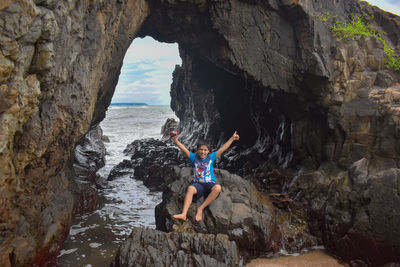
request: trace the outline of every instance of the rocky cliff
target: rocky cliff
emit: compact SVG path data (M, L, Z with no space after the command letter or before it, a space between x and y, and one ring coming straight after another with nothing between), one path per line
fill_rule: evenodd
M20 0L16 1L2 1L0 5L0 66L0 196L1 235L0 242L0 266L45 265L49 257L58 251L58 245L69 228L73 207L76 202L70 190L71 179L72 154L76 144L94 124L103 118L117 82L124 55L144 19L148 13L148 5L143 1L87 1Z
M334 21L346 21L351 14L373 14L372 25L388 33L384 37L390 47L399 52L400 18L356 1L240 0L221 1L189 0L185 1L135 0L56 1L52 0L7 0L0 3L0 219L1 226L0 261L2 266L35 264L43 265L50 254L56 252L63 235L67 231L75 201L69 188L71 156L77 142L89 129L103 118L112 96L125 52L134 38L149 35L163 42L178 42L183 64L175 69L171 105L180 119L184 141L190 145L200 138L211 139L218 146L236 129L241 135L241 144L228 155L227 167L247 175L255 170L268 181L269 172L278 167L291 171L276 190L286 190L304 204L316 235L324 239L325 245L349 261L367 258L366 262L372 265L398 259L400 234L396 228L398 217L383 218L392 214L400 214L398 169L399 137L398 103L400 98L399 73L385 68L385 55L382 44L374 37L339 41L332 35L330 28ZM354 246L353 240L361 240L368 245L368 255ZM315 186L321 189L318 200L310 192ZM362 198L353 205L355 197Z

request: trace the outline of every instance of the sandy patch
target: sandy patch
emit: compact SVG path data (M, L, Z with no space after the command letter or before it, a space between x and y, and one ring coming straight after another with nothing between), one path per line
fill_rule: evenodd
M336 259L328 255L321 251L314 251L308 252L298 256L285 256L274 258L266 259L268 258L260 258L252 260L249 264L245 265L248 267L348 267L347 263L341 263Z

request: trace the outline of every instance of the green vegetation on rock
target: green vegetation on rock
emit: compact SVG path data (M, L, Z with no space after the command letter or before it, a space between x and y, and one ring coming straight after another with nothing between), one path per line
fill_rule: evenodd
M328 11L327 13L323 13L320 18L321 21L323 22L327 22L330 16L330 14Z
M354 36L363 36L368 37L377 33L373 30L370 25L366 24L360 17L353 17L351 21L349 22L343 22L343 23L338 21L333 25L331 29L333 33L343 39L350 38Z
M384 47L384 51L385 51L387 55L387 59L385 63L386 67L390 69L399 70L400 70L400 58L396 55L394 50L388 46L387 42L380 36L377 36L378 39L383 43Z
M383 38L381 34L370 25L365 22L359 17L352 17L352 20L349 22L335 22L331 29L332 32L341 39L345 39L350 38L356 36L362 36L366 37L375 36L379 40L380 40L384 47L384 51L386 52L387 60L386 58L385 66L390 69L400 70L400 58L396 55L394 50L388 46L387 42Z

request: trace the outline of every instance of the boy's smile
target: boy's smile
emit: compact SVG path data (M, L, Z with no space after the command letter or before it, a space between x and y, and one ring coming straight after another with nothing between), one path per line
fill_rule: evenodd
M205 145L201 145L197 150L197 154L202 160L206 158L206 157L209 153L209 150L207 146Z

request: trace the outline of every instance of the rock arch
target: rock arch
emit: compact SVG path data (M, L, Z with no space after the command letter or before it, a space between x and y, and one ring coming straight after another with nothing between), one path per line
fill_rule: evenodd
M71 1L37 0L4 1L0 6L1 47L0 100L0 200L1 228L0 262L5 266L34 263L43 264L51 254L57 252L57 245L68 229L74 203L71 191L70 157L76 143L88 130L90 126L102 120L112 97L125 52L134 38L149 35L160 41L179 43L183 66L175 69L172 90L172 106L182 121L182 126L187 139L210 138L217 144L237 128L243 135L243 155L256 154L253 165L247 163L243 171L250 170L262 164L285 167L298 164L317 169L324 161L332 161L347 169L366 151L370 158L375 155L384 156L391 167L397 167L396 121L379 124L374 116L375 107L384 106L386 119L390 121L397 111L390 109L391 102L378 104L370 99L353 99L356 89L373 87L388 88L399 80L398 75L384 70L376 76L370 73L383 68L384 57L381 47L374 40L338 46L329 31L329 23L346 18L352 12L358 12L360 7L357 1L303 1L273 0L269 1L247 0L216 1L194 0L183 1L143 0ZM385 127L385 135L364 129L371 121ZM399 26L398 19L390 17L381 18L378 26L389 22ZM348 82L355 73L368 77L352 83ZM319 14L335 14L326 24ZM360 114L359 106L372 106L369 112ZM380 141L379 145L368 139L372 134ZM372 14L375 9L363 6L364 10ZM396 95L397 89L385 93ZM369 52L373 53L375 60L368 57ZM245 159L236 161L244 166ZM396 146L387 145L393 141ZM359 122L356 127L351 122Z

